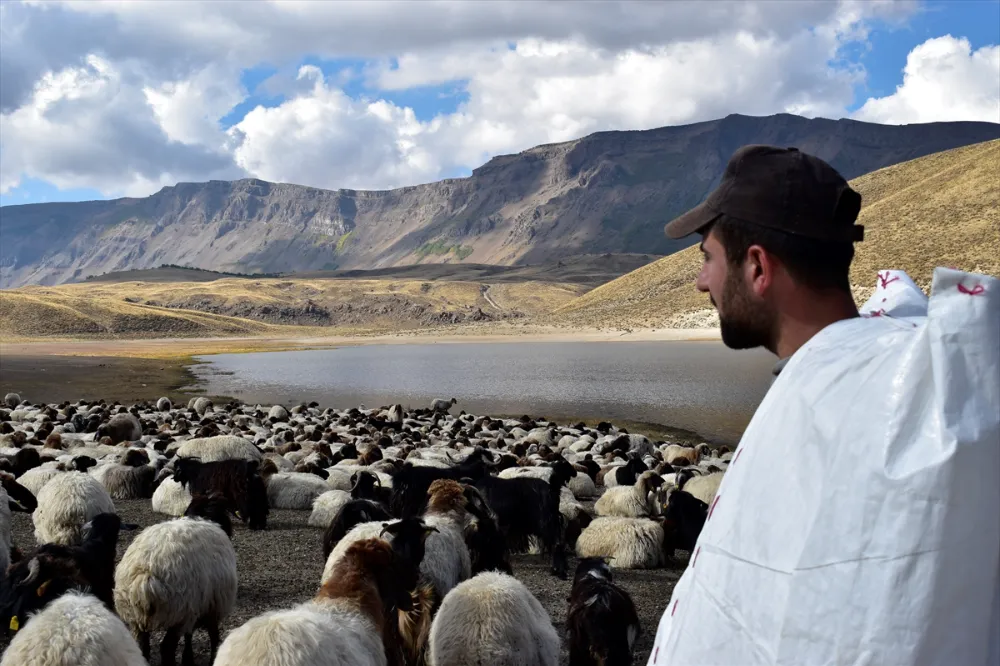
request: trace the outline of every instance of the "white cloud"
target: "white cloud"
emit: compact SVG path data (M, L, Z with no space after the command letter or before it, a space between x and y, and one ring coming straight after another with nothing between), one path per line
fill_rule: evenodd
M146 104L138 78L131 72L95 55L87 56L85 65L47 73L37 82L27 103L9 113L0 114L0 192L7 192L25 176L44 179L61 188L94 187L107 194L142 195L181 180L211 176L236 178L240 175L228 156L201 146L190 146L168 140L158 123L152 108Z
M1000 45L985 46L973 52L969 40L948 35L928 40L914 48L908 55L902 82L892 95L880 98L869 98L854 115L858 119L873 122L896 124L965 120L1000 122Z
M0 190L6 191L26 175L66 187L94 187L106 193L146 194L174 181L251 176L323 187L383 188L434 180L457 169L475 168L494 155L610 129L640 129L705 120L735 113L760 115L778 112L842 117L865 70L839 58L843 45L864 43L872 19L895 21L914 9L911 2L845 0L841 2L521 2L253 2L80 2L0 5ZM869 101L861 111L885 118L906 117L911 106L934 115L979 113L994 89L982 83L991 71L996 82L996 46L970 55L967 42L964 53L952 54L953 70L966 73L948 94L969 100L964 108L927 107L924 101L908 103L920 82L942 79L929 56L911 57L903 86L890 98ZM465 94L457 110L424 120L382 97L421 86L444 84ZM279 70L261 89L288 98L274 108L256 107L226 132L218 120L246 98L240 72L263 63ZM305 57L350 58L357 64L325 77L315 66L298 67ZM350 98L342 88L360 79L369 85L364 98Z

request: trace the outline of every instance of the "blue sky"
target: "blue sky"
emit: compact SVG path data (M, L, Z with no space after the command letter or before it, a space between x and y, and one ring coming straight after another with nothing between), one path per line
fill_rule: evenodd
M323 187L385 188L465 175L492 156L607 129L637 129L702 121L735 112L761 115L782 111L892 123L1000 119L1000 2L990 0L907 2L891 5L790 2L688 3L508 3L500 1L449 5L310 3L293 11L277 5L255 4L252 11L227 3L151 3L125 12L120 7L65 4L54 9L4 2L0 23L17 28L3 34L0 56L0 196L0 205L146 195L179 181L251 176ZM187 20L194 12L216 29L210 36ZM903 85L908 57L914 74L912 85ZM262 106L269 114L246 116ZM322 77L302 72L317 67Z

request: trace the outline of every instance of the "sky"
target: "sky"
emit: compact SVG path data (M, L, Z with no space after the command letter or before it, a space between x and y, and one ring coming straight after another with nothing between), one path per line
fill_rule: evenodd
M606 130L638 130L710 120L733 113L764 115L781 112L893 124L964 120L1000 122L1000 0L895 0L683 2L481 0L471 1L248 1L0 1L0 205L148 195L178 182L253 177L325 188L386 189L466 175L492 157Z

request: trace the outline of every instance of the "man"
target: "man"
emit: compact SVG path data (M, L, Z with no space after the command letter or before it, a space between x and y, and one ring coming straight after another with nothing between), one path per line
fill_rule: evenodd
M996 570L993 526L971 526L988 532L984 543L961 520L996 495L995 472L975 471L954 485L947 481L958 472L944 427L951 411L936 412L934 402L920 403L919 387L977 372L976 362L957 360L954 373L941 366L929 380L914 349L930 336L914 323L888 317L860 317L849 287L849 268L864 229L856 223L862 199L828 163L792 148L752 145L735 151L718 186L702 204L666 225L666 234L676 239L700 232L704 263L696 284L718 310L723 343L734 350L764 347L777 356L776 379L750 422L709 511L704 529L659 624L648 666L975 663L949 660L949 655L985 650L991 588L977 584L953 558L972 557L991 575ZM972 427L969 444L991 462L996 454ZM982 359L996 354L985 344L969 353ZM935 591L945 579L957 580L952 589ZM948 528L962 532L962 538L942 538ZM901 380L915 366L912 383ZM970 541L988 544L977 551ZM974 635L974 647L961 642Z

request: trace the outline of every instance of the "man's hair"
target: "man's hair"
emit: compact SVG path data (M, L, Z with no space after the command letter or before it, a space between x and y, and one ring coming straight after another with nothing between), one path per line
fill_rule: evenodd
M779 260L796 280L814 289L837 289L850 293L849 268L854 256L854 243L821 241L737 220L722 214L704 233L714 232L725 250L727 261L731 266L743 265L748 249L753 245L759 245Z

